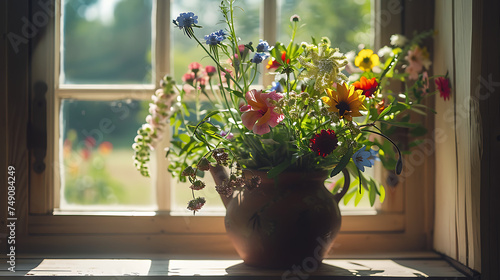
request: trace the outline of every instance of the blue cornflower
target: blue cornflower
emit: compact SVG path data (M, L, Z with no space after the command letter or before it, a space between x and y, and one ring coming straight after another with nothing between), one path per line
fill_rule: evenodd
M366 146L363 146L362 148L355 153L354 154L352 158L357 168L363 172L365 171L365 166L368 167L372 167L373 165L372 160L371 162L370 158L373 154L369 151L366 151Z
M226 35L227 35L225 31L221 29L221 30L214 32L216 36L217 35L220 39L221 37L220 41L224 40L225 38L226 40Z
M193 12L189 12L187 13L182 13L178 16L176 20L174 20L174 24L179 27L179 29L192 27L198 23L198 16L196 16Z
M211 34L207 35L205 35L204 39L206 40L206 44L213 46L215 46L225 39L226 39L226 35L224 31L222 30L218 30L220 31L212 32Z
M254 57L251 60L252 63L256 63L257 64L261 63L261 62L269 57L269 55L265 53L255 53Z
M261 39L260 38L259 43L256 48L256 52L268 52L270 49L269 44L265 41Z
M280 93L284 92L284 87L280 84L282 83L274 81L273 83L272 81L272 86L271 91L275 91Z
M219 42L218 37L213 33L212 33L208 35L205 35L204 40L205 38L206 44L214 46L218 44Z

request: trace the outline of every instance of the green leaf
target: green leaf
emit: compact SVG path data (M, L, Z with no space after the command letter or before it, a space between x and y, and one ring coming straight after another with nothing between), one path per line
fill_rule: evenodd
M370 206L373 206L375 202L376 194L376 185L372 178L371 182L370 180L369 196Z
M414 104L411 106L415 107L420 108L433 112L434 114L438 114L436 113L438 112L433 109L425 105L421 104Z
M333 189L332 192L334 194L338 193L339 189L343 186L345 180L344 177L341 177L340 179L336 181Z
M196 140L195 140L191 138L188 144L187 144L183 147L179 153L179 156L188 151L188 150L192 145L196 143Z
M219 110L215 110L213 111L212 111L208 113L207 114L203 119L203 121L205 121L212 116L217 114L221 112Z
M189 143L192 140L190 136L186 134L182 134L178 135L179 139L185 143Z
M380 195L379 199L381 203L383 203L385 199L385 189L382 184L381 186L380 184L379 190L380 188Z
M419 109L415 108L411 108L410 110L411 110L421 115L422 115L426 116L427 114L427 113Z
M240 98L243 98L241 99L245 98L242 92L234 90L233 89L232 94L233 94Z
M383 110L379 115L377 119L377 120L381 119L385 116L390 112L392 108L392 104L391 104Z
M354 148L350 147L347 152L341 159L338 164L332 171L330 175L331 178L339 173L346 167L350 160L353 154L353 149Z
M355 206L357 206L364 195L365 191L364 188L360 188L361 191L357 190L356 193L354 203Z
M397 63L399 58L399 54L392 57L391 61L387 67L385 69L381 75L379 80L381 81L385 76Z
M353 190L345 195L344 195L343 199L344 203L344 205L347 205L354 195L357 195L355 194L359 192L355 189ZM357 184L356 180L355 183Z
M419 124L415 123L398 122L394 122L390 121L380 120L380 122L386 123L390 125L401 127L410 128L415 128L419 126Z
M422 126L418 126L410 131L410 135L413 137L419 137L425 135L427 133L427 129L426 128Z

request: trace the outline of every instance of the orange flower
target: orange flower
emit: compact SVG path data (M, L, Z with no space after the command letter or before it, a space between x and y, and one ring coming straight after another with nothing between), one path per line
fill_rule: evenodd
M99 146L99 152L103 155L107 155L111 153L113 148L113 146L111 142L105 141L106 142L102 142Z
M362 76L360 80L353 83L353 85L356 89L357 90L363 90L363 94L368 98L371 98L376 90L378 86L378 82L377 82L375 77L371 78L370 80L368 79L364 76Z

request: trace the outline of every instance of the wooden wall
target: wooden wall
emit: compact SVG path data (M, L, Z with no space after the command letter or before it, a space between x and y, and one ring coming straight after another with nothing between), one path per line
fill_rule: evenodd
M436 138L436 175L434 241L434 249L475 270L483 272L483 279L498 279L498 236L498 223L493 220L496 215L490 215L492 209L498 209L498 171L490 172L497 163L490 157L495 150L498 161L498 140L495 135L498 131L498 117L499 113L498 92L498 60L491 60L491 53L498 59L498 4L493 1L443 0L435 2L435 28L437 33L435 37L434 69L435 73L444 73L449 70L452 89L452 100L445 101L437 95L436 104L435 134L441 136ZM491 274L485 270L495 266L496 274ZM492 253L482 256L481 249ZM492 70L485 66L491 64L496 66ZM492 13L490 17L483 16L484 13ZM484 24L485 20L491 20L491 24ZM497 180L489 180L493 176Z

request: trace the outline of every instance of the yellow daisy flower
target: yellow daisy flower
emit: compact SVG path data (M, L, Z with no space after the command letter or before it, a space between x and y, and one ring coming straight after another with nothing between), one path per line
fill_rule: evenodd
M373 67L379 65L380 61L379 62L379 57L376 53L375 55L372 50L368 49L362 49L358 54L355 59L355 65L361 69L363 71L371 71Z
M356 90L354 86L350 86L349 90L346 83L342 84L338 83L336 90L327 89L328 96L325 96L321 98L323 102L329 106L328 110L332 112L338 112L340 119L344 118L349 121L352 121L352 117L357 117L363 115L358 110L367 110L363 103L365 97L362 90Z

